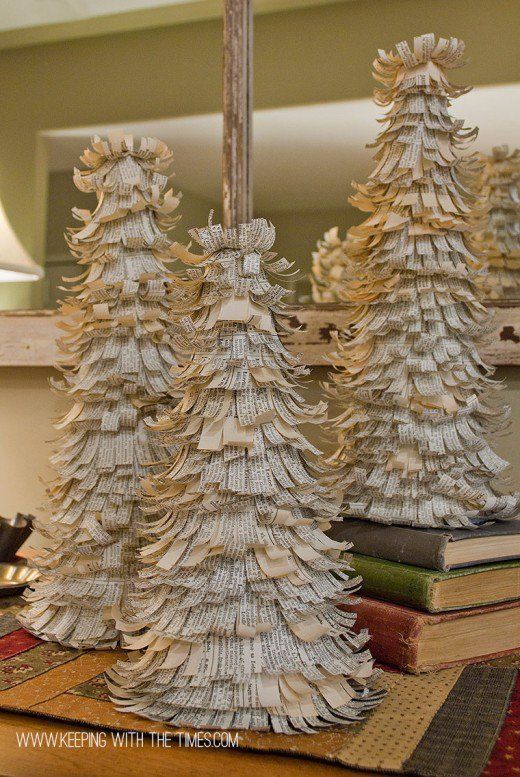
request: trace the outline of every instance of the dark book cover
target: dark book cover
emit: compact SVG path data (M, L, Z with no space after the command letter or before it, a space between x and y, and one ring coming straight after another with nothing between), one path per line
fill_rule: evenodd
M520 535L520 520L502 521L485 524L476 529L423 529L391 525L386 525L348 518L342 521L333 523L327 534L336 541L347 541L353 543L353 551L361 554L440 571L483 563L477 560L466 564L450 565L446 563L445 554L448 543L494 536ZM488 561L503 561L518 558L518 554L514 552L510 555L484 559Z

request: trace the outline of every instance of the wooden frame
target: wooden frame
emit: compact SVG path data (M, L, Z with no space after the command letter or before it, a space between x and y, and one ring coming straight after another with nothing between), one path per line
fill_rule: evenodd
M0 367L50 367L54 365L57 355L55 340L60 335L56 325L60 319L59 311L45 310L0 311ZM331 331L342 327L346 306L330 305L304 305L293 317L291 323L298 328L288 339L288 345L293 352L301 353L304 363L310 366L326 366L331 348ZM495 366L510 365L520 365L520 305L515 301L502 301L492 305L495 312L495 326L491 340L481 351L486 362Z
M241 223L248 223L252 217L252 125L253 89L253 21L252 0L224 0L224 21L223 104L223 141L222 174L223 222L226 227L234 227Z

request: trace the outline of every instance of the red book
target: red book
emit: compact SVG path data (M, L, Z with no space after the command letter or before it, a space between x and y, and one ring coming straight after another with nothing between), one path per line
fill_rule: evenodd
M372 636L368 646L376 659L412 673L419 673L496 657L520 651L520 601L496 604L453 612L433 614L418 611L409 607L360 596L361 602L353 607L357 613L356 630L367 628Z

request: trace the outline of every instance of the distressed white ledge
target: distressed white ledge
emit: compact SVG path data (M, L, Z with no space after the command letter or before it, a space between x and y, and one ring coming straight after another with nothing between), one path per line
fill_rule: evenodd
M17 310L17 311L0 311L0 367L17 366L48 367L53 365L57 356L56 339L60 330L56 329L56 324L60 317L56 310Z
M328 365L327 354L331 349L330 338L331 331L343 328L347 306L336 304L307 304L295 315L294 325L300 324L301 329L290 336L289 342L291 350L302 353L304 362L310 366ZM512 365L520 365L520 299L499 301L487 304L494 309L494 327L493 334L488 344L481 349L481 355L487 363L495 366Z
M59 312L51 310L29 310L25 311L0 311L0 367L53 367L57 354L55 341L60 332L56 325L60 318ZM328 364L327 355L331 351L330 332L341 327L345 319L346 307L334 304L314 305L309 304L302 307L294 316L291 323L301 328L288 337L287 343L291 350L302 354L304 363L310 366L323 366ZM492 303L495 314L495 325L492 340L482 351L482 355L487 362L494 365L520 365L520 300L503 301Z

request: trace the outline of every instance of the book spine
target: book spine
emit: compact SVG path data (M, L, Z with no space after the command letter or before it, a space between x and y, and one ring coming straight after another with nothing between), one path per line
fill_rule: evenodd
M432 569L435 569L439 571L445 572L449 571L451 567L446 564L445 555L446 549L450 540L448 536L444 535L437 538L435 543L432 542Z
M433 593L434 577L413 568L383 561L366 556L354 554L352 558L352 565L356 572L363 578L362 593L369 596L407 605L428 611L433 613Z
M385 603L367 598L363 598L354 608L357 614L356 625L357 630L365 628L369 630L371 636L368 646L374 658L383 663L393 665L405 671L412 673L418 673L418 641L421 629L421 623L413 613L401 610Z

